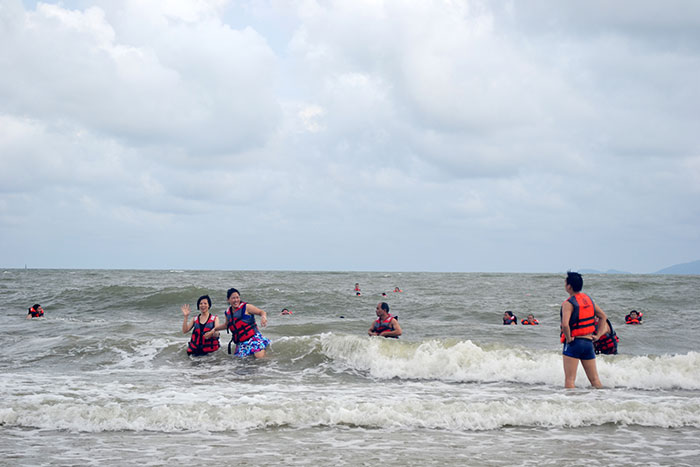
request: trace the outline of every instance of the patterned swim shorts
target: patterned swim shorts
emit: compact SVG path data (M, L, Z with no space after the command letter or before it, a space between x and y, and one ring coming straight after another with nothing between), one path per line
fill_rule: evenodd
M263 350L270 345L270 340L262 336L258 330L254 336L247 340L243 342L236 345L236 349L233 355L240 357L245 357L249 355L252 355Z

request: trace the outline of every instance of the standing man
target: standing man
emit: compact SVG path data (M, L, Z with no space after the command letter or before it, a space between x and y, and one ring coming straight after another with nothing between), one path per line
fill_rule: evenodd
M378 318L373 324L368 331L369 336L377 336L397 338L403 333L396 317L392 316L389 312L389 305L385 302L380 302L376 308L376 314Z
M563 363L565 375L565 388L574 388L578 365L580 361L592 386L596 388L602 388L597 369L593 342L598 340L605 331L604 325L596 332L595 321L595 315L604 323L607 319L606 314L585 294L581 293L583 282L582 276L578 273L569 271L565 280L565 288L570 297L562 304L560 313L563 348Z

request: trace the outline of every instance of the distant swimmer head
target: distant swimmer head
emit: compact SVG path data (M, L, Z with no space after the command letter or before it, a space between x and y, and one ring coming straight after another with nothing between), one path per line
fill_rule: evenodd
M581 275L577 272L567 271L567 276L565 280L565 284L571 286L572 290L577 293L581 291L583 286L583 279Z
M202 295L197 301L197 308L201 310L200 305L201 302L206 301L208 305L208 307L207 309L211 308L211 304L212 304L210 297L207 295Z
M41 309L41 305L39 304L35 304L30 308L33 308L35 310L39 310L40 307Z

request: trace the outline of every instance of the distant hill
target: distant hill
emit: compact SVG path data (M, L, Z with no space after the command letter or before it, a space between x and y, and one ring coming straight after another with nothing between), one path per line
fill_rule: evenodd
M683 274L692 275L700 275L700 260L696 260L691 262L678 264L659 270L654 274L672 274L685 275Z

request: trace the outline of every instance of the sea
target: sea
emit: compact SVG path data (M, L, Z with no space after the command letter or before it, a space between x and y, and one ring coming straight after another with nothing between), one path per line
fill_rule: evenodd
M592 389L580 367L575 389L564 389L558 310L566 297L563 274L137 270L64 270L0 269L0 465L17 466L224 466L228 465L401 466L591 466L697 466L700 462L700 276L652 275L584 275L584 290L608 315L620 339L618 355L599 356L596 361L604 389ZM261 332L273 341L264 359L240 359L226 353L229 335L222 333L220 351L199 358L186 355L189 334L182 334L182 304L195 307L198 296L210 294L213 313L223 318L229 287L238 288L243 300L265 310L270 322ZM400 340L367 336L380 301L386 301L404 330ZM502 326L503 311L511 310L521 319L532 312L540 326ZM632 308L644 313L643 326L624 325L624 317ZM35 303L43 305L45 318L26 320L27 309ZM360 284L361 296L354 294L355 282ZM279 314L286 307L293 315Z

